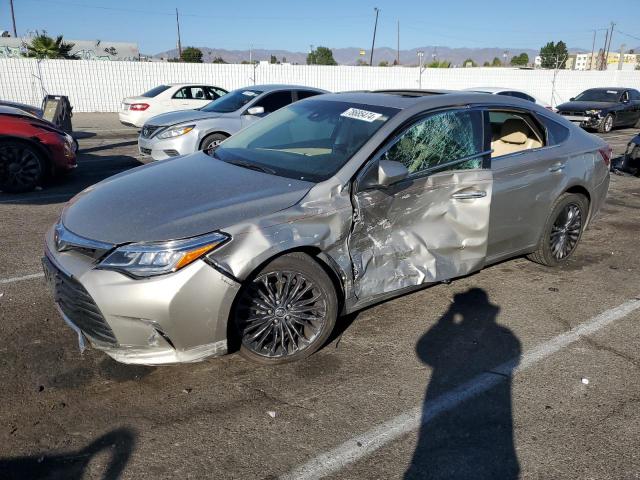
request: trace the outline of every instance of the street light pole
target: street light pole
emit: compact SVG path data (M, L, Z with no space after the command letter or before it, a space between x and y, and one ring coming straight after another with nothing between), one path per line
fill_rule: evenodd
M14 37L17 37L17 33L15 17L14 10L13 0L9 0L10 5L10 9L12 18L13 30Z
M423 60L424 52L422 51L418 51L417 53L419 61L418 67L419 69L419 89L421 89L421 78L423 71Z
M372 66L373 62L373 52L375 45L375 41L377 26L378 16L379 12L379 8L375 7L374 8L376 15L373 34L372 46L370 54L370 64L368 65Z
M176 7L176 14L177 34L177 39L178 57L180 61L182 58L182 52L181 43L180 32L179 17L178 10Z

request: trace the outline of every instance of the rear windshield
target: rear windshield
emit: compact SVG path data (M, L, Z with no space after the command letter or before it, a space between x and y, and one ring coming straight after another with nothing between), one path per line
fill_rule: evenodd
M264 92L252 89L241 89L229 93L213 101L200 109L203 111L209 112L226 113L233 112L241 108Z
M156 96L170 88L169 86L165 85L160 85L142 94L141 96L149 98L157 97Z
M315 182L326 180L335 174L398 110L393 108L332 101L323 101L318 98L306 100L292 104L275 112L228 139L214 151L214 157L224 161L286 177Z
M587 90L583 92L576 97L575 96L575 101L585 101L608 102L618 102L622 92L619 90Z

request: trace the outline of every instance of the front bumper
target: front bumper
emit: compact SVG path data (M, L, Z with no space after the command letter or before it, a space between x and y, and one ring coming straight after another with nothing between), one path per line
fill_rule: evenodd
M573 123L577 123L580 127L585 128L595 128L599 127L604 118L596 115L576 114L567 114L560 112L558 112L566 119Z
M241 285L200 259L176 273L138 280L113 271L95 269L94 259L75 251L57 252L53 244L53 230L47 234L44 264L49 283L64 319L96 348L105 352L116 360L124 363L157 365L198 361L210 356L226 354L227 350L227 325L233 301Z
M141 155L151 156L155 160L163 160L174 157L193 153L198 150L198 135L196 131L192 131L184 135L178 137L167 139L160 139L155 136L151 138L138 137L138 147Z

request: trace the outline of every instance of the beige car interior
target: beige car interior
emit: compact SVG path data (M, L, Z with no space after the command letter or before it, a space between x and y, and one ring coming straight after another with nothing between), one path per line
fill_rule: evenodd
M520 118L508 118L501 126L499 132L493 132L491 146L493 152L491 157L497 157L514 153L525 150L539 148L543 146L537 135L530 127L524 119Z

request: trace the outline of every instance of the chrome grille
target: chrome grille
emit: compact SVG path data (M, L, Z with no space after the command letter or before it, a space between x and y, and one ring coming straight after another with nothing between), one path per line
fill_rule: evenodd
M117 341L113 332L90 295L80 283L57 268L49 258L45 256L42 260L45 277L54 296L54 299L66 317L88 337L99 342L115 346Z
M145 138L150 138L160 127L161 126L145 125L142 128L141 132L141 136Z
M585 114L585 112L581 111L559 111L558 113L562 115L569 116L584 116Z

